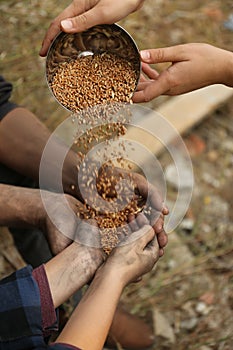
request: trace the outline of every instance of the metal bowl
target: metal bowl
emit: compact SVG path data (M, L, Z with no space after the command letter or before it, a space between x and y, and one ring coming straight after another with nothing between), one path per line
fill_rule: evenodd
M128 32L120 26L116 24L112 24L110 25L101 25L95 26L81 33L69 34L62 32L59 33L52 43L48 52L46 63L46 76L48 85L56 100L64 107L69 110L73 111L72 109L68 108L63 99L63 102L54 94L52 86L54 77L62 64L88 56L107 53L113 54L128 61L136 73L135 76L135 84L133 91L131 91L131 96L136 88L139 80L141 68L140 57L139 51L135 42ZM86 98L88 102L88 94Z

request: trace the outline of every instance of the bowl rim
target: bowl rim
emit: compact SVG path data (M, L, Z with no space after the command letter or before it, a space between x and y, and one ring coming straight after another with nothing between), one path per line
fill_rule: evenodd
M53 92L48 79L47 69L47 65L50 52L54 44L59 36L64 35L71 35L80 34L85 32L93 28L98 27L115 27L116 29L120 29L130 40L135 50L135 51L138 55L138 72L135 87L133 94L137 89L139 82L142 68L140 56L140 52L135 40L134 39L130 33L124 28L120 25L116 23L111 23L113 24L99 24L91 27L84 31L75 33L67 33L63 31L61 31L55 36L48 49L46 57L45 66L45 76L47 85L51 93L54 98L59 104L61 106L66 110L69 112L74 113L78 113L76 112L71 110L62 104L58 99Z

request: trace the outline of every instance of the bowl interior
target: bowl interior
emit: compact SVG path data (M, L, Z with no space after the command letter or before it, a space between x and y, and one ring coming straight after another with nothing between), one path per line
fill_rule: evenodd
M46 76L49 87L50 87L54 76L62 63L71 61L84 56L88 56L96 54L109 53L114 54L130 62L136 74L135 90L139 80L141 65L139 51L133 39L123 28L115 24L110 25L101 25L95 26L81 33L70 34L62 32L58 34L51 45L47 56L46 65ZM54 97L60 102L56 96ZM50 89L53 94L54 95L52 89Z

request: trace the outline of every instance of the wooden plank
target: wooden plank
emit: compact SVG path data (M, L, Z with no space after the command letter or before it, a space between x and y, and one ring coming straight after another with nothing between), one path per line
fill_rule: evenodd
M201 121L221 104L227 101L231 97L233 96L233 89L217 84L179 96L173 97L169 100L157 108L156 111L162 116L176 129L179 134L183 134ZM142 116L140 119L136 118L137 128L133 127L129 129L125 137L125 138L134 140L144 145L154 154L158 154L163 150L164 146L160 141L156 139L146 132L140 129L140 127L144 129L150 130L151 134L157 135L162 135L162 137L166 143L173 141L174 133L168 131L163 122L156 121L155 125L155 114L153 111Z
M225 102L228 99L233 96L233 89L222 85L213 85L208 87L198 90L179 96L175 97L163 105L162 105L156 110L164 116L167 120L171 122L178 131L178 132L182 134L189 129L201 121L205 117L217 108L221 104Z

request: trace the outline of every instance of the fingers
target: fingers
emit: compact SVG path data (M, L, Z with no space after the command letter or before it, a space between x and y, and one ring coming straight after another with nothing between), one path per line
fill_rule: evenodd
M157 239L157 238L154 234L154 237L145 245L143 250L144 254L146 254L149 259L148 263L149 261L150 266L149 270L151 270L155 263L159 259L160 255L160 250L159 245Z
M61 23L61 27L64 31L68 33L72 33L81 32L86 30L91 27L101 23L105 25L108 21L108 18L106 17L104 13L103 8L99 7L96 5L95 7L91 9L72 18L67 18L63 21Z
M134 232L138 230L139 228L138 224L137 223L135 215L131 214L130 214L128 218L130 229L131 227L132 232Z
M157 97L164 94L169 95L174 93L170 90L177 85L173 81L169 68L165 70L160 74L151 68L148 64L151 64L167 62L180 62L188 60L188 59L184 45L176 45L178 46L164 48L144 50L140 53L142 61L142 69L149 79L149 80L142 79L139 84L136 92L133 97L133 102L137 103L148 102Z
M140 78L138 86L140 83L144 83L148 81L148 79L142 74L140 74Z
M164 249L168 242L168 238L166 233L163 228L164 223L164 219L162 214L161 213L158 219L158 214L157 212L156 222L152 228L157 236L158 243L161 250L161 256L162 256L164 252L163 247ZM134 232L146 225L148 225L152 226L148 219L147 218L143 213L139 213L136 218L132 213L129 217L129 225L132 231L133 232Z
M150 242L151 243L154 239L155 237L155 233L152 227L148 225L145 225L144 227L139 230L140 231L141 231L143 235L141 239L141 246L143 250L146 249L146 248Z
M60 31L60 22L53 22L50 26L50 27L47 32L43 40L41 49L40 50L39 54L41 57L45 57L47 54L49 48L52 42L55 37Z
M156 187L152 185L142 176L138 174L134 173L133 175L132 173L133 179L141 196L146 199L147 197L149 200L149 202L152 207L157 210L160 211L163 209L163 202L160 194Z
M81 220L77 228L75 238L74 240L79 243L86 246L94 248L99 248L101 247L101 243L98 226L95 220Z
M144 214L140 213L139 213L136 218L137 224L139 228L141 228L146 225L149 225L149 221Z
M149 225L149 221L144 214L140 213L136 216L134 214L130 214L128 218L130 229L131 227L132 232L134 232L138 230L144 226L147 225Z
M149 185L149 202L152 208L157 210L158 211L162 212L165 215L167 215L169 211L168 210L168 209L165 205L161 194L157 189L156 187L150 184Z
M169 62L173 62L182 61L186 59L185 51L183 47L183 45L178 45L176 46L163 48L155 49L150 49L141 51L140 53L142 61L148 63L156 63Z
M130 243L136 242L139 248L143 250L150 241L154 238L155 234L153 228L149 225L146 225L134 232L132 232L129 236L128 235L124 241L124 245Z
M157 238L159 245L160 248L164 248L167 244L168 240L166 232L164 230L164 215L163 213L153 212L150 214L149 221L150 219L150 224L153 228L157 236Z
M149 215L149 220L150 224L153 228L156 234L159 234L163 229L164 221L164 217L162 213L154 210L153 209Z
M162 214L164 215L168 215L169 214L169 210L165 204L163 204Z
M148 64L143 62L142 61L141 65L143 73L147 75L146 76L150 79L154 80L158 78L159 77L159 73L153 68Z
M74 17L75 16L80 15L85 11L85 7L81 1L78 5L73 2L61 13L61 14L54 19L44 37L41 49L39 53L42 57L46 56L48 50L51 44L51 43L56 36L61 30L62 29L67 32L71 32L70 31L65 29L65 26L69 27L69 23L63 23L63 27L61 26L61 22ZM78 29L77 29L76 31L82 31ZM71 29L70 27L71 31L72 33L72 27Z
M170 79L171 81L170 75L168 70L165 70L160 74L156 80L151 81L145 85L144 86L140 86L140 90L135 92L134 96L133 97L133 102L137 103L148 102L157 97L161 95L165 94L169 95L169 91L171 87L171 84Z
M159 258L163 256L164 254L164 249L160 248L159 251Z
M168 242L168 238L166 233L163 229L158 235L157 233L157 238L159 246L162 250L164 249Z
M137 188L140 194L145 200L148 198L147 207L151 207L151 214L149 219L151 225L156 227L154 227L157 233L158 233L162 230L163 226L163 215L168 215L169 211L167 207L165 205L163 201L162 197L160 193L155 186L151 185L144 177L138 174L133 174L133 179L137 186ZM161 216L160 218L160 214L164 214ZM139 220L141 217L140 215Z
M139 9L143 5L143 0L137 1L128 1L120 3L114 2L110 0L104 1L99 1L84 1L84 7L81 12L77 13L77 12L71 16L66 16L65 20L61 22L61 26L64 31L69 33L73 33L82 31L86 30L91 27L100 24L111 24L117 22L121 19L125 17L129 14ZM81 8L77 0L78 5L75 7Z

